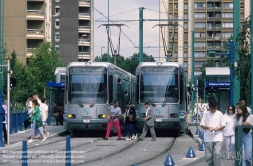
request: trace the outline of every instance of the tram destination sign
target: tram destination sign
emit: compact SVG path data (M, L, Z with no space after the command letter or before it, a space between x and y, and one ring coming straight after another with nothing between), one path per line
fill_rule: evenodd
M229 88L230 86L230 82L206 82L206 88L210 87L217 88Z

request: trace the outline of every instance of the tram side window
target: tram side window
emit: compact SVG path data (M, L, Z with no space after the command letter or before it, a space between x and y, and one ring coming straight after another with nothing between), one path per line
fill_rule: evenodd
M139 74L137 77L136 90L136 102L139 103Z
M113 101L113 76L111 75L109 75L109 81L108 86L109 84L108 88L109 86L109 92L108 90L109 94L109 103L112 103Z
M184 85L184 79L183 75L180 75L180 103L183 103L184 96L183 98L184 94L184 90L185 92Z

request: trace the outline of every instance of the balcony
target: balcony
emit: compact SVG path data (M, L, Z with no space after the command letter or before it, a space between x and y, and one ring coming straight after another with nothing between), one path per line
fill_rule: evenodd
M29 2L44 2L46 0L26 0Z
M199 25L198 27L194 27L195 30L205 30L207 28L204 26L200 27Z
M90 0L79 0L79 6L86 7L90 7Z
M81 33L90 33L90 26L79 26L78 28L78 32Z
M194 17L195 20L205 20L207 18L205 17Z
M205 10L207 8L205 7L195 7L195 10Z
M212 7L207 7L207 11L213 11L214 8Z
M217 16L216 15L215 20L221 20L221 17Z
M90 53L88 52L78 52L78 59L90 59Z
M221 8L224 10L233 10L233 7L225 6Z
M39 29L27 29L27 30L26 38L29 39L42 39L43 41L44 37L44 31L43 31Z
M206 40L206 37L204 36L195 36L194 38L198 40Z
M81 46L90 46L90 39L78 39L78 45Z
M37 48L26 48L26 57L29 58L32 56L32 52Z
M207 20L214 20L214 17L207 17Z
M215 11L221 11L221 7L215 7Z
M79 18L79 19L84 20L90 20L90 13L80 13L78 14Z
M27 20L44 20L45 18L44 12L40 10L27 10L27 17L26 15Z
M227 20L233 20L233 18L231 17L222 17L222 19Z
M197 50L202 50L206 49L206 46L195 46L193 47Z

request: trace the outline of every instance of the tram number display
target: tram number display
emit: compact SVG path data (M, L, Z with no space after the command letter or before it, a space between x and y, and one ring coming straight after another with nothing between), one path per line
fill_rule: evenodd
M90 123L90 120L83 120L84 123Z
M162 122L162 119L156 119L156 122Z

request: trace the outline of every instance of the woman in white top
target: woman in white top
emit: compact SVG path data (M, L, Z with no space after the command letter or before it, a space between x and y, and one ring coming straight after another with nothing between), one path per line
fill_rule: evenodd
M230 105L227 110L227 112L228 113L224 114L224 119L226 124L224 129L223 132L224 136L226 140L227 159L229 160L231 157L231 153L234 151L235 137L234 127L235 123L235 107L232 105Z
M251 166L252 147L252 129L243 129L242 142L242 166ZM252 116L247 110L246 104L242 102L239 102L237 110L238 111L235 116L236 118L236 125L244 125L251 126L252 124L252 120L253 120Z

